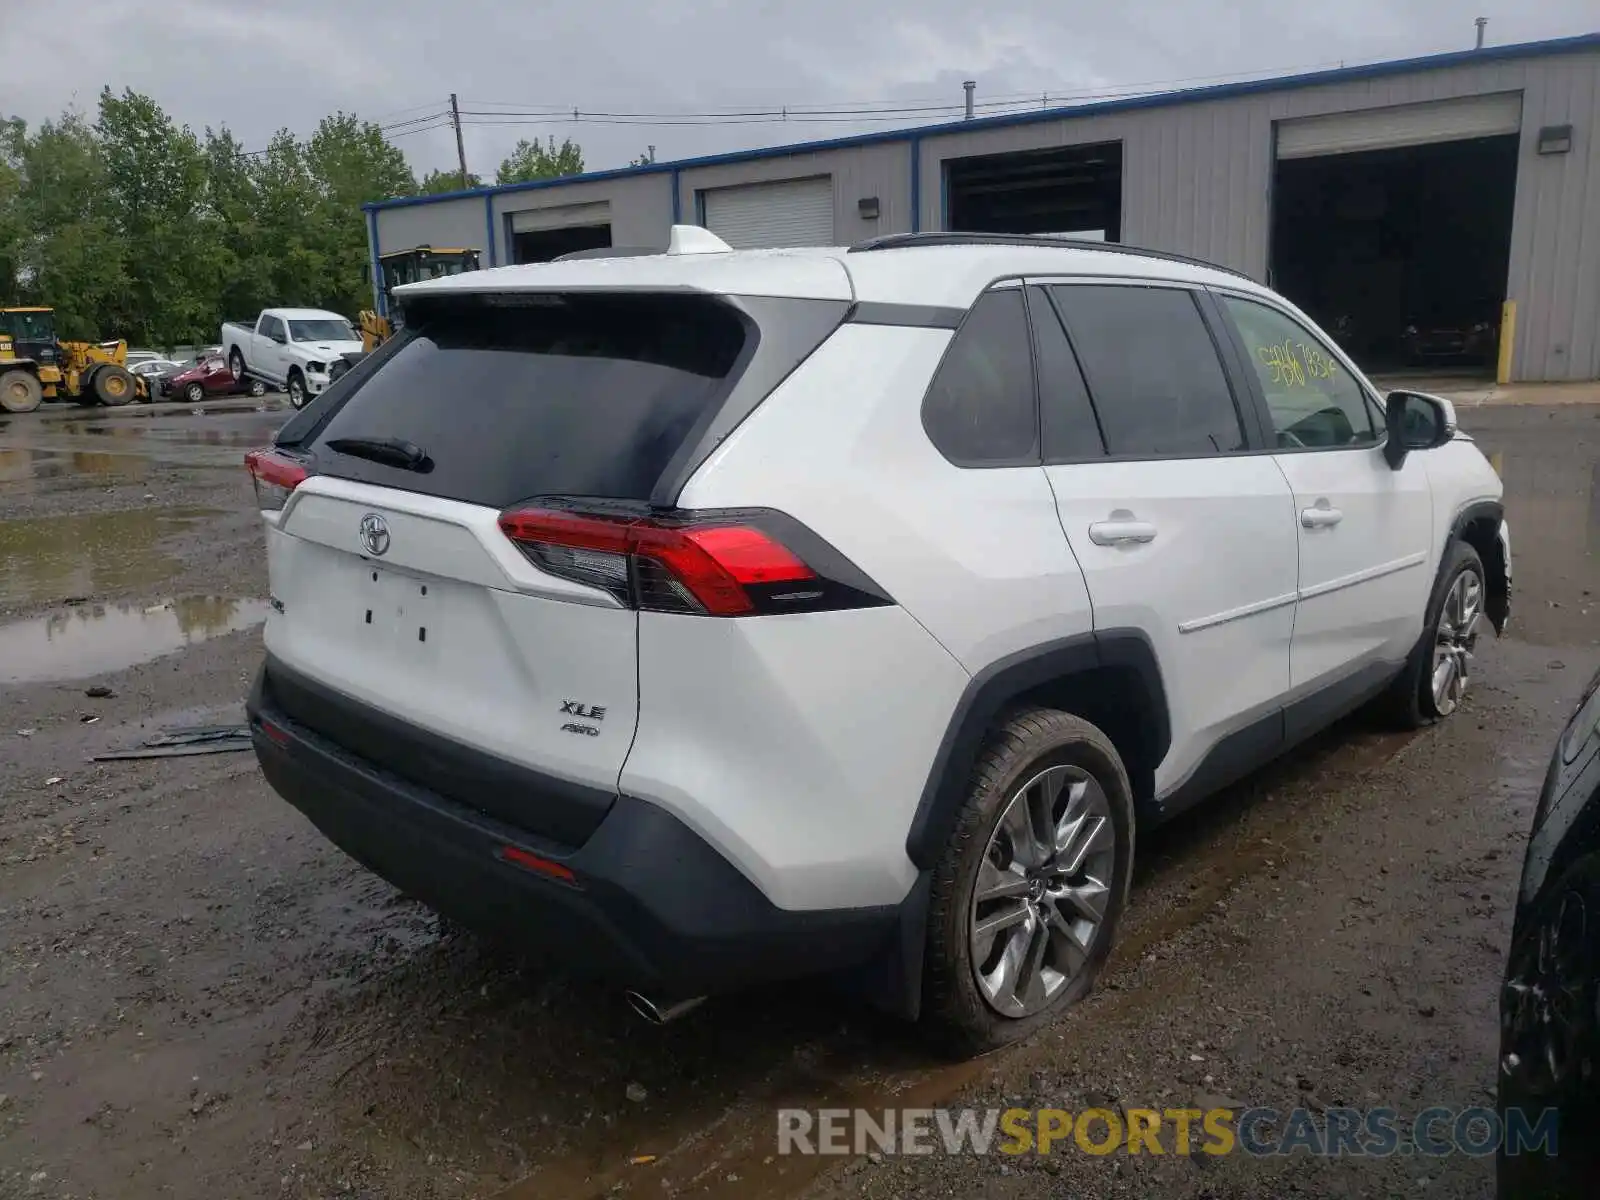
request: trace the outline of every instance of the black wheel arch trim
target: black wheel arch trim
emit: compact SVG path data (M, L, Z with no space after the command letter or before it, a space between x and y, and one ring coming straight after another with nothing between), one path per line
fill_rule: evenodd
M1483 559L1487 577L1485 581L1488 594L1484 609L1497 633L1503 633L1509 618L1511 599L1511 581L1506 563L1501 558L1497 547L1499 527L1504 520L1504 504L1500 500L1480 499L1465 504L1456 512L1441 550L1438 571L1443 571L1450 546L1454 541L1461 540L1473 545ZM1494 534L1488 546L1480 546L1467 537L1468 528L1480 522L1491 524Z
M1045 643L1001 658L973 676L957 703L934 758L906 839L907 855L920 870L930 870L939 858L964 800L969 777L987 735L1004 710L1026 694L1047 685L1102 668L1131 669L1145 691L1149 706L1151 748L1156 764L1165 756L1171 742L1170 715L1158 660L1149 638L1139 629L1113 629L1084 634Z

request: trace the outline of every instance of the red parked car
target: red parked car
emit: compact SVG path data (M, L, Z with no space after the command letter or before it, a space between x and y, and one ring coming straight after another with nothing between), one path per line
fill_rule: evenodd
M252 396L261 396L266 390L266 385L258 379L235 380L225 358L216 355L207 357L180 371L162 378L160 387L165 397L176 399L181 398L193 403L212 396L246 393Z

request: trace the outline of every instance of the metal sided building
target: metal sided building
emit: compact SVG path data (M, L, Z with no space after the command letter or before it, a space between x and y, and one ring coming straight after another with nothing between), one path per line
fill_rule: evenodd
M486 265L544 261L575 249L665 246L673 223L702 223L735 247L846 244L884 233L941 230L1077 234L1178 252L1224 264L1269 282L1305 308L1372 370L1420 364L1419 355L1449 353L1507 381L1600 380L1600 34L1580 36L878 133L370 205L366 212L373 255L423 244L480 247Z

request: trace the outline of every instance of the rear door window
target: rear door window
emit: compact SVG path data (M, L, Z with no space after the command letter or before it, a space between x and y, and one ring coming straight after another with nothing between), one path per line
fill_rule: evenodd
M1243 426L1218 353L1192 293L1181 288L1070 284L1051 287L1085 375L1110 455L1132 457L1187 457L1237 452L1247 448Z
M707 296L510 294L501 296L453 298L408 306L405 340L327 419L310 444L320 473L500 508L538 495L644 500L702 418L727 394L743 361L750 327L734 307ZM427 457L416 469L332 449L330 442L409 442Z

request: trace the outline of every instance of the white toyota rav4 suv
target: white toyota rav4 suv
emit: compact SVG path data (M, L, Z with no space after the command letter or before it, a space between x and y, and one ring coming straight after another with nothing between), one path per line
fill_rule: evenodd
M1405 392L1385 398L1299 310L1248 278L1170 254L1044 238L946 234L889 236L846 249L733 252L704 230L679 226L668 252L486 270L399 289L406 329L298 415L248 461L266 523L272 611L249 713L265 778L341 847L406 892L471 926L510 935L630 991L637 1008L670 1016L705 994L798 975L829 974L970 1053L1025 1035L1089 989L1127 900L1137 828L1166 819L1370 699L1413 727L1449 715L1461 700L1481 615L1500 628L1509 614L1510 556L1499 479L1442 400Z

